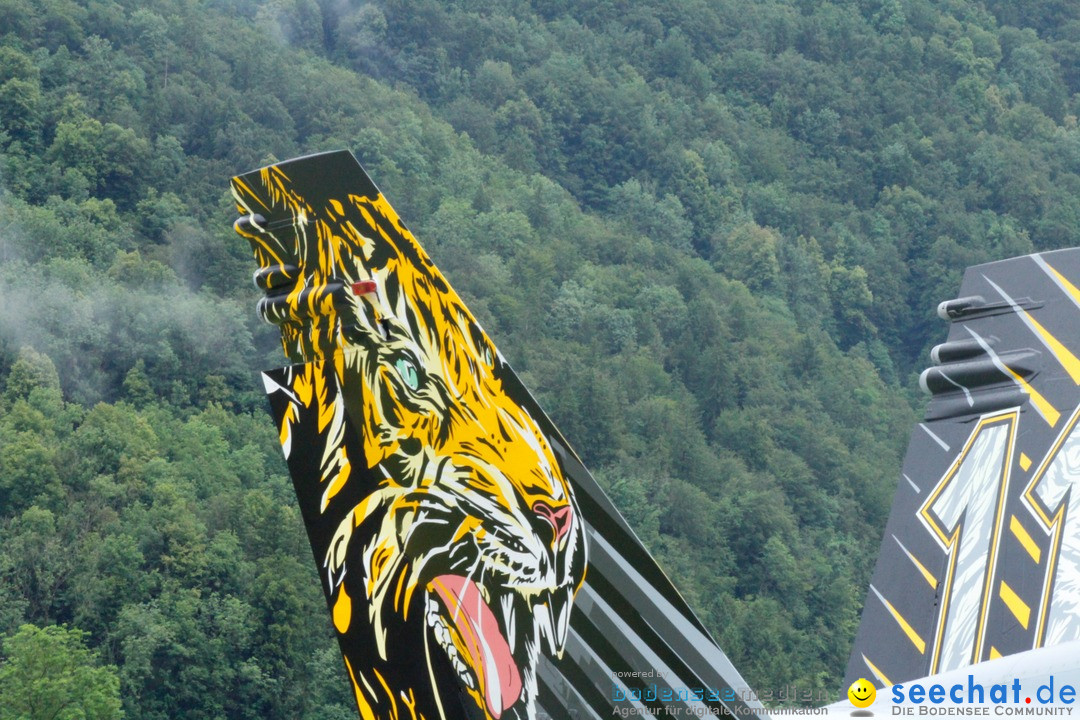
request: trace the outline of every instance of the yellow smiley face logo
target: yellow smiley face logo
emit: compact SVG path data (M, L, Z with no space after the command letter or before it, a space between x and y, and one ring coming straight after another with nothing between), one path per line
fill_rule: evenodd
M871 705L874 701L876 697L876 690L874 685L864 678L860 678L849 687L848 693L848 697L851 703L856 707L861 708L865 708Z

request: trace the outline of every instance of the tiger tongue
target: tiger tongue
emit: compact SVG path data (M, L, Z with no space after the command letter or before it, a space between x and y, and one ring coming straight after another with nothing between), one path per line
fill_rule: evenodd
M454 575L443 575L434 579L432 585L441 598L457 628L470 657L472 667L482 674L482 687L489 713L496 720L521 697L522 685L521 675L507 643L490 608L483 599L477 585L467 578Z

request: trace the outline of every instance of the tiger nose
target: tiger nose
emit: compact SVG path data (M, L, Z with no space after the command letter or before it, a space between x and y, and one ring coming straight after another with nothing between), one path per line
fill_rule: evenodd
M565 505L556 509L552 507L544 501L537 501L532 507L533 512L551 525L554 531L554 540L557 544L569 531L573 520L572 510L569 505Z

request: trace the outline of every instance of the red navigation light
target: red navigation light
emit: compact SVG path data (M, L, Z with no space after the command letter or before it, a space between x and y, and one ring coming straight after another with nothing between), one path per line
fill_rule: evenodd
M373 280L362 280L364 281L359 281L352 284L352 290L355 295L362 295L374 293L377 289L377 283Z

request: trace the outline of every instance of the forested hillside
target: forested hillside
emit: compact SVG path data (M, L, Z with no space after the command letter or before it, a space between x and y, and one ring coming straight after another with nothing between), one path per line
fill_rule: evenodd
M85 664L97 698L118 696L128 720L356 717L256 371L283 363L274 328L256 323L248 245L232 232L228 177L274 160L339 147L352 148L752 685L759 688L838 689L909 431L923 401L912 388L926 349L945 335L932 307L954 292L966 264L1080 242L1080 6L1058 0L836 0L623 0L460 0L0 0L0 635L7 660L0 672L0 709L17 694L28 658L58 654ZM63 623L79 633L17 631ZM117 717L115 703L102 700L100 718Z

